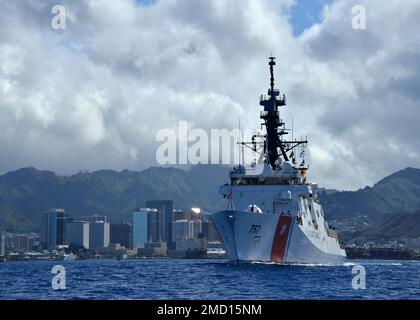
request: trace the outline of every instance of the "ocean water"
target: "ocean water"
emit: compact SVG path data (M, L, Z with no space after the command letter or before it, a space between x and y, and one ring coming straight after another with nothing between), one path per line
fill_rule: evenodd
M354 261L340 265L284 265L257 263L245 264L236 264L223 260L187 260L152 259L148 260L123 260L71 261L33 261L0 263L0 299L420 299L420 262L410 261ZM54 274L51 273L52 267L58 264L64 265L66 273L66 290L53 290L51 283ZM352 289L352 269L356 263L364 266L366 273L366 289Z

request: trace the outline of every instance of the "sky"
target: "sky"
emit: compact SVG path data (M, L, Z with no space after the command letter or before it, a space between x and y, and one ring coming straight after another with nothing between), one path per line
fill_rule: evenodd
M277 57L275 73L277 87L286 94L288 104L281 114L289 124L293 116L295 136L301 134L309 138L306 156L311 168L309 178L324 187L349 190L371 185L383 177L408 166L420 167L419 103L420 29L420 2L416 0L330 0L326 1L316 0L160 0L154 1L112 0L24 0L20 1L0 0L0 174L26 166L55 171L59 174L71 174L81 170L122 169L141 170L156 164L156 133L163 128L177 129L179 121L188 121L190 128L234 128L240 117L243 127L259 129L259 94L266 93L269 82L267 58L271 53ZM66 28L57 30L51 27L52 7L59 4L66 8ZM354 5L363 5L366 10L366 29L356 29L352 27Z

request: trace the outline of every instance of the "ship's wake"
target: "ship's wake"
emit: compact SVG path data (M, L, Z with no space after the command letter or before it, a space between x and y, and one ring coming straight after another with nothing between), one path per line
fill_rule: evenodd
M370 265L393 266L400 266L404 265L400 262L390 261L377 261L373 260L373 261L362 260L358 261L351 262L347 261L339 263L281 263L276 262L258 261L250 261L232 262L228 262L231 264L254 265L254 264L261 265L289 266L306 267L352 267L358 265Z
M357 264L355 263L350 262L334 263L286 263L282 262L282 263L275 262L255 261L251 261L249 262L244 262L242 263L254 264L267 265L288 266L309 267L328 267L349 266L353 266Z

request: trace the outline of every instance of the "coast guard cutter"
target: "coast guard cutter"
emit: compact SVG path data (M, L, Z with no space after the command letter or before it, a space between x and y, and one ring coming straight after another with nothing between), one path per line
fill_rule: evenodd
M283 137L288 133L280 116L279 108L286 105L286 98L274 86L273 67L276 63L274 57L269 57L269 63L271 78L267 96L261 96L260 104L263 108L260 115L266 130L264 134L253 136L250 142L240 142L260 155L259 160L252 162L248 167L240 163L230 171L230 183L220 187L219 193L227 199L228 209L210 214L211 218L222 240L229 259L235 261L257 261L281 263L303 263L308 264L339 263L345 260L346 254L339 241L336 230L330 227L325 219L317 194L317 184L307 182L306 175L308 169L303 162L297 163L295 153L303 153L307 140L287 140Z

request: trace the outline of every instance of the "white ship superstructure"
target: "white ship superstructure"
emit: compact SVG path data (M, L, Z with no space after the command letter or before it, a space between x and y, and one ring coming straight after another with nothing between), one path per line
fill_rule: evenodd
M279 91L274 88L273 66L275 65L275 57L270 57L271 84L267 97L261 96L260 105L265 107L260 116L267 132L261 136L253 135L251 142L241 142L245 146L260 154L259 160L247 166L241 164L234 167L230 172L230 183L220 187L219 193L227 199L229 209L213 213L211 217L222 239L228 258L234 261L261 261L283 263L340 263L346 258L345 251L340 244L336 231L328 225L317 195L317 184L307 182L306 175L308 169L302 161L296 162L295 152L307 144L306 140L287 140L283 138L288 133L280 116L279 107L286 105L285 96L280 97ZM258 143L257 138L263 138Z

